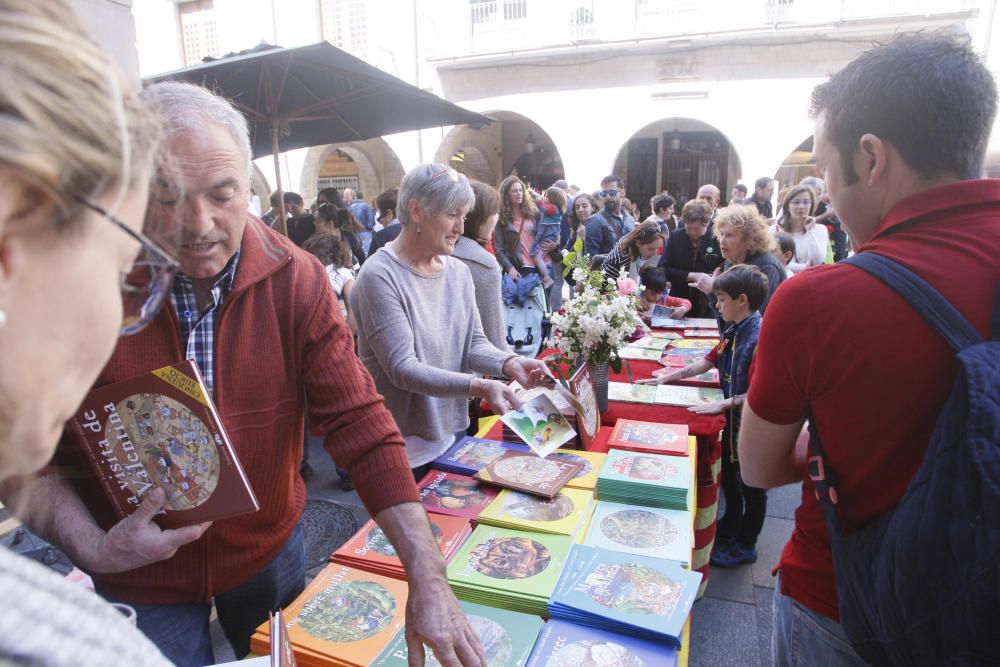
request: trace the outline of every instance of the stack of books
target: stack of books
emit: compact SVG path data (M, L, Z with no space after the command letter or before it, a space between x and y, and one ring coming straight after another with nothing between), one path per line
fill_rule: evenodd
M565 566L572 540L569 536L517 531L480 524L448 565L447 571L448 581L457 597L463 600L539 616L546 614L546 605Z
M543 458L531 452L508 452L504 456L477 472L473 478L504 488L516 490L550 499L554 497L582 467L580 463L559 459Z
M582 543L586 546L606 549L612 551L642 555L673 560L685 566L689 566L693 538L690 511L637 506L600 501L594 510L589 529Z
M689 450L689 431L688 426L626 419L619 419L614 428L609 438L608 443L609 448L639 452L680 456L687 457Z
M498 489L467 476L431 470L418 485L421 502L427 511L431 513L463 517L470 520L475 520L479 514L498 494Z
M664 385L655 386L656 392L654 399L656 404L686 407L701 405L723 400L724 395L721 389L704 387Z
M405 582L336 564L330 564L319 573L296 600L284 610L288 639L291 644L297 664L301 667L366 667L383 652L403 626L408 587ZM251 650L258 655L270 655L270 624L266 620L251 637Z
M332 562L397 579L407 579L403 566L393 546L374 520L369 520L357 533L331 555ZM428 514L431 527L445 561L450 560L472 532L471 522L466 518L435 514Z
M466 436L455 443L442 455L431 463L433 469L456 474L471 476L487 465L495 461L509 451L530 451L526 444L495 441Z
M606 453L580 450L557 449L546 458L578 463L582 466L575 476L566 483L566 487L573 488L593 490L596 484L597 475L606 457Z
M549 606L550 617L612 632L680 647L683 628L698 590L702 574L683 569L678 563L669 560L615 552L574 544L565 569L552 596Z
M558 619L553 619L546 623L531 652L526 667L582 667L595 666L634 667L676 667L678 661L676 648L654 642L590 627L579 625Z
M539 617L481 605L460 600L460 606L473 630L477 633L489 666L519 666L524 665L542 628L545 624ZM372 667L408 667L408 651L404 626L383 653L372 663ZM425 646L425 665L439 665L431 650Z
M689 508L692 471L689 459L684 457L640 453L611 449L599 474L595 492L597 499L621 503L684 510Z
M478 523L517 530L531 531L576 537L588 523L594 502L593 494L587 490L566 488L550 500L511 490L504 490L479 516Z

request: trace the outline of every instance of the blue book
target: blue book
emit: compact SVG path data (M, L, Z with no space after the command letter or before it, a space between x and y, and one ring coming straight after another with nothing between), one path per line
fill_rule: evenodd
M625 667L677 667L677 650L670 646L589 627L578 625L557 619L552 619L545 625L534 646L526 667L579 667L593 665L610 665Z
M477 438L466 436L456 442L443 454L432 462L432 468L458 474L472 476L481 469L497 460L510 450L523 451L529 451L529 447L525 444L496 441Z
M689 564L692 551L692 525L690 513L686 511L649 507L641 507L604 501L598 501L584 542L585 546L600 548L620 552L673 560L685 565Z
M678 562L578 545L574 545L548 606L550 616L601 629L680 646L682 630L696 596L702 574L683 569Z

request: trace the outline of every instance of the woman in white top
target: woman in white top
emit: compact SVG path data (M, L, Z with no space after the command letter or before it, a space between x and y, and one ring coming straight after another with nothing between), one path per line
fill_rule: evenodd
M829 244L829 236L827 228L822 224L817 224L812 216L817 204L816 194L808 185L798 185L791 188L783 200L781 217L776 232L785 232L791 235L795 242L795 257L786 266L793 275L811 266L822 264L826 261Z
M0 0L0 67L4 84L0 89L0 359L0 482L34 474L51 459L66 420L74 413L112 353L119 334L135 333L156 315L170 287L177 264L165 251L140 233L160 129L106 55L86 35L73 10L61 0ZM170 665L157 648L116 609L91 591L67 581L48 568L0 547L0 664L63 665L79 667L118 665ZM48 501L7 495L4 499L13 506Z

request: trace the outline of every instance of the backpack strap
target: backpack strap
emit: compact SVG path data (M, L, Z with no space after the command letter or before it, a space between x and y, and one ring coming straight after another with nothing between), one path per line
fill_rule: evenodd
M984 341L978 332L959 311L925 280L903 265L882 255L870 252L862 252L843 261L864 270L877 278L904 298L942 337L957 352ZM995 334L1000 326L1000 315L995 307L993 325ZM1000 303L1000 291L994 304Z

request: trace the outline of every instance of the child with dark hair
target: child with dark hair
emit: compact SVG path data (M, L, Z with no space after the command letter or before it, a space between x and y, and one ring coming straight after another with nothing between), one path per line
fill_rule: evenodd
M784 266L787 278L794 275L789 267L790 262L794 259L796 249L795 240L788 232L781 232L775 235L776 244L772 252L775 258Z
M705 373L714 366L718 368L724 399L709 404L690 407L689 411L707 414L726 413L726 426L723 432L722 478L721 483L726 502L726 513L719 521L710 563L719 567L731 567L755 562L757 558L756 541L762 529L766 510L766 490L750 487L743 483L740 473L738 442L742 406L749 388L749 368L756 350L761 321L760 308L768 294L768 278L755 266L739 264L731 267L716 278L713 287L721 317L728 324L718 345L702 359L681 369L661 369L654 372L654 379L639 381L643 384L663 384Z
M664 270L656 266L646 266L639 273L641 291L638 303L638 310L641 317L648 322L651 318L654 306L659 305L672 308L671 319L682 319L691 309L692 305L689 300L668 295L669 284Z

